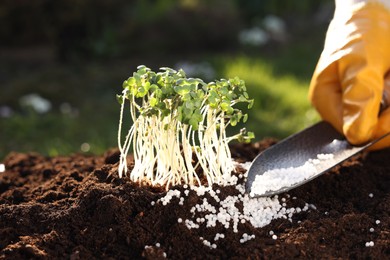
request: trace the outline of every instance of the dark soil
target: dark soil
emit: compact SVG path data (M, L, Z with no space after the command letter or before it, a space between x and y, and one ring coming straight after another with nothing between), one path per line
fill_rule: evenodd
M311 182L284 195L287 199L286 203L293 206L308 203L315 205L308 211L295 214L292 221L279 219L262 228L254 228L250 223L240 224L238 233L218 225L213 228L188 229L184 223L179 223L178 218L191 218L190 208L201 200L195 192L191 192L182 207L178 204L179 198L173 198L170 204L164 206L160 203L151 204L166 194L161 188L141 187L125 178L117 178L118 151L112 150L101 156L89 156L79 155L49 158L36 154L10 153L5 160L6 171L0 174L0 259L159 259L165 256L170 259L268 259L315 258L390 259L390 149L357 156ZM243 161L250 160L260 151L273 143L269 139L252 145L236 145L231 148L234 156ZM224 233L226 238L218 240L216 250L204 245L200 237L212 241L216 233ZM240 243L243 233L254 234L255 238L244 243ZM232 192L232 187L218 187L225 197ZM278 236L276 240L268 233L272 230ZM374 246L366 248L366 242L374 241ZM177 186L176 189L183 191L185 187Z

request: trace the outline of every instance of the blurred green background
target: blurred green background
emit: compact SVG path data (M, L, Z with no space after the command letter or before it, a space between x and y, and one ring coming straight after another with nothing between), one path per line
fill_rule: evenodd
M310 78L322 49L326 30L333 13L334 5L333 0L310 1L254 0L176 0L56 0L2 0L0 7L0 161L11 151L27 152L34 151L52 156L80 152L100 154L109 148L115 147L119 115L119 106L114 96L121 91L122 82L134 72L139 64L143 64L155 70L163 66L185 69L188 76L199 77L207 81L238 76L246 82L250 96L255 99L255 104L250 113L246 128L255 132L257 140L267 137L283 138L319 120L318 116L307 100L307 92ZM229 129L232 134L239 131L239 127Z

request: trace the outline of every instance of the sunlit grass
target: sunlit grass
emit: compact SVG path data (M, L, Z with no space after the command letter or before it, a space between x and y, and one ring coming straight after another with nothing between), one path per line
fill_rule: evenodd
M106 115L100 119L83 114L78 117L71 117L55 112L50 112L42 115L32 113L21 115L17 114L9 118L1 119L2 134L0 138L2 145L0 149L0 160L11 151L26 152L38 152L46 155L53 156L84 152L96 154L101 154L107 149L116 145L116 138L115 134L117 130L116 122L118 118L113 118ZM85 148L87 143L88 150Z
M241 55L231 58L226 58L218 61L223 64L222 71L225 77L230 77L237 76L245 80L250 96L255 100L253 108L249 112L249 118L246 126L250 131L254 131L258 139L269 137L283 138L308 126L319 120L315 111L311 106L307 97L307 94L310 78L304 79L303 80L292 74L278 74L274 71L278 68L273 67L267 60L260 57L250 57Z

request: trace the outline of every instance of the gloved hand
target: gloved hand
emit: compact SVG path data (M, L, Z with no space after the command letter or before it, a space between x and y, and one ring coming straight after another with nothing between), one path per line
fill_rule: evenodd
M324 120L330 122L339 132L343 133L352 144L359 145L390 132L390 108L386 109L378 116L384 89L386 76L388 87L387 101L390 105L390 0L382 0L387 6L381 4L377 1L339 0L336 4L336 12L327 32L325 46L312 78L309 93L309 98ZM372 147L378 149L390 146L390 135ZM360 2L357 6L350 2Z

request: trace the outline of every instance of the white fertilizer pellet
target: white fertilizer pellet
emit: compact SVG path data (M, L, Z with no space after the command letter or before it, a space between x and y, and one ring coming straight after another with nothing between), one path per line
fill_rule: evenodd
M169 190L166 195L162 198L160 200L164 206L168 204L171 200L173 197L177 197L180 198L180 191L178 190Z
M217 247L217 246L216 244L212 244L210 241L206 240L202 237L200 237L200 240L202 240L203 244L208 247L214 249L218 248Z
M146 245L144 247L145 250L152 249L153 247L154 246ZM162 254L164 258L167 258L167 256L166 252L163 252ZM156 243L155 246L155 247L160 248L160 243Z
M5 165L4 164L0 164L0 172L4 172L5 170Z
M214 238L214 241L219 241L217 240L221 239L225 238L225 235L223 234L217 233Z
M380 220L376 220L375 224L376 223L378 226L380 224Z
M211 228L221 226L227 229L232 229L234 233L239 233L239 226L249 222L254 228L260 228L270 224L273 220L282 218L292 221L292 216L297 213L310 210L317 210L314 205L306 203L304 207L287 207L287 198L280 198L277 196L269 197L253 198L246 194L244 184L237 184L238 177L229 179L230 186L235 187L236 195L224 196L219 189L214 190L210 187L198 186L187 186L184 191L176 190L169 190L164 197L160 198L156 203L161 203L163 206L169 204L173 198L177 198L181 206L192 201L186 198L195 194L198 198L197 203L190 208L191 217L185 219L178 215L177 223L185 225L189 229L198 229L201 227ZM212 249L216 248L218 241L226 236L222 233L216 233L214 237L207 238L210 240L201 238L203 244ZM240 239L240 243L244 243L255 238L255 235L251 235L244 233ZM272 230L269 235L274 239L278 239ZM245 173L243 176L244 182L248 174Z
M249 235L246 233L245 232L242 236L242 239L241 237L240 242L241 244L246 242L250 240L255 238L255 235Z
M322 161L331 160L333 159L333 154L318 154L316 159L310 159L303 165L297 167L281 168L274 169L267 171L261 175L257 175L252 185L251 193L250 194L252 197L265 194L267 192L276 191L281 189L285 187L289 187L295 184L303 181L312 177L317 174L316 165Z
M367 247L373 247L374 246L374 242L372 241L368 242L366 242L365 245Z

